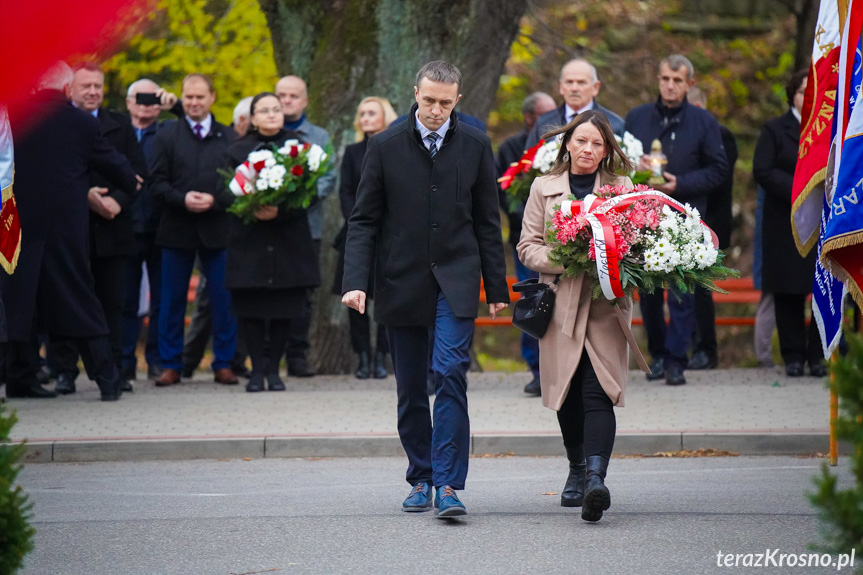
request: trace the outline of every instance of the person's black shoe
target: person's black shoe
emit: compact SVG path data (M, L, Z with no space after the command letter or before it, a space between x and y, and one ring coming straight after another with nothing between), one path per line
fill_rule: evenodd
M58 394L64 395L76 393L75 378L69 374L63 373L58 375L54 391Z
M822 378L827 377L828 373L829 373L827 367L823 363L819 362L817 363L809 365L809 375L813 377Z
M257 372L253 372L250 376L247 384L246 385L246 392L260 392L265 390L264 382L264 378L263 374Z
M384 379L387 377L386 360L386 353L379 351L375 353L374 364L372 374L375 379Z
M6 386L6 398L53 398L57 396L55 392L44 388L37 383L32 385L18 388L14 387Z
M606 510L610 508L611 503L610 492L603 482L607 472L608 459L601 456L591 456L587 458L586 467L585 493L582 508L582 519L591 522L599 521Z
M564 488L561 494L561 506L566 507L578 507L582 506L584 493L586 465L584 450L583 446L576 448L567 448L566 452L569 463L569 474Z
M161 366L157 365L149 365L147 371L147 380L155 380L159 378L162 372Z
M123 392L134 392L134 390L133 386L131 382L125 378L121 378L120 390Z
M524 388L524 392L530 395L535 396L541 396L541 382L540 378L536 375Z
M312 377L316 374L311 369L305 359L298 359L288 363L288 375L303 378Z
M127 380L136 380L137 376L136 369L134 365L130 365L122 369L121 374L122 377Z
M785 368L786 375L790 377L799 377L804 375L804 370L803 363L798 361L794 361L786 363Z
M40 385L44 385L48 383L51 379L51 375L50 370L46 367L41 367L36 371L36 376L37 380Z
M669 362L665 370L666 380L666 385L676 386L686 384L686 380L684 375L684 371L681 365L676 362Z
M716 368L718 364L718 360L716 356L712 357L703 351L697 351L688 362L687 369L696 370L711 370Z
M367 379L371 376L370 369L370 362L369 353L364 351L357 354L358 356L358 366L355 372L355 377L358 379Z
M123 388L122 390L124 380L120 377L119 373L117 373L112 381L99 381L97 378L97 384L100 389L102 401L117 401L122 394Z
M278 372L271 372L266 375L267 385L267 389L270 391L285 391L286 389L285 385L283 381L279 376Z
M649 381L654 381L663 379L665 377L665 373L664 358L660 357L652 362L649 367L650 369L650 373L646 374L646 379Z
M188 379L193 377L197 367L198 366L184 365L181 371L181 378ZM160 372L159 377L162 376Z
M231 369L237 377L250 378L251 376L251 372L244 363L238 363L240 364L233 365Z

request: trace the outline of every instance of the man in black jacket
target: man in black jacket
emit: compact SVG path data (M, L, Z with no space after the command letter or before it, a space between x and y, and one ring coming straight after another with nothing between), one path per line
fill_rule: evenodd
M576 115L588 110L595 110L604 114L609 121L615 134L622 137L624 130L624 122L622 118L610 110L598 104L595 99L599 92L601 85L595 67L583 58L576 58L565 63L561 70L559 82L559 93L564 99L564 105L539 117L528 136L525 147L530 148L537 144L544 134L555 128L568 124Z
M95 282L96 294L103 307L110 331L109 337L115 362L122 373L122 308L126 290L126 272L127 260L134 250L135 240L130 209L137 194L130 195L110 183L97 169L90 174L92 184L88 194L90 209L90 263ZM122 114L101 107L104 97L104 74L98 66L92 63L82 63L73 68L74 76L69 95L74 106L92 115L98 120L102 134L116 150L125 156L142 182L149 171L129 118ZM78 351L71 342L51 342L48 347L48 363L57 374L56 392L62 394L74 393L76 389ZM132 391L131 383L124 378L123 391Z
M726 127L720 124L719 128L728 167L721 185L715 192L708 194L707 207L702 219L717 235L720 249L725 250L729 248L733 222L733 190L734 168L738 155L738 150L734 134ZM718 349L715 322L715 308L712 292L698 285L695 292L696 337L692 356L687 367L695 370L716 368L718 364ZM693 106L706 110L706 96L698 87L692 87L687 96Z
M552 97L544 92L534 92L525 98L522 105L522 112L525 129L505 140L499 147L496 170L499 178L514 163L519 161L525 150L528 136L540 117L549 112L555 111L556 106ZM525 267L520 261L515 248L520 238L524 205L513 206L507 193L499 187L500 207L509 218L509 242L513 249L513 259L517 281L538 277L538 273ZM532 374L532 380L525 385L524 392L536 396L541 396L541 389L539 373L539 355L538 340L522 332L521 337L521 353Z
M40 387L36 378L38 367L36 333L47 333L52 341L74 340L90 377L98 383L104 400L117 400L120 395L120 375L111 352L105 315L94 289L94 277L90 270L88 190L92 187L90 171L98 171L126 196L134 195L137 185L135 174L128 162L102 135L98 121L67 101L64 92L72 81L72 70L62 61L50 69L41 82L40 88L22 108L10 112L15 143L15 192L23 232L21 256L14 276L0 277L0 292L6 303L10 343L7 369L8 397L50 397L55 394Z
M435 503L441 517L464 515L465 509L454 491L464 488L468 465L470 436L466 392L466 373L471 361L468 352L472 338L482 276L492 318L508 304L493 155L489 138L472 127L461 124L452 112L460 97L461 77L458 69L445 61L427 63L416 75L415 103L408 120L370 138L347 238L342 302L363 314L374 253L375 321L386 326L397 382L399 435L409 460L406 480L414 487L402 506L405 511L425 511L431 507L431 485L437 488ZM433 428L426 388L428 365L429 326L434 326L433 370L435 375L436 393Z
M690 61L682 55L674 54L660 61L658 77L660 95L657 102L640 106L630 111L626 118L625 129L641 141L645 150L651 149L652 140L659 139L668 161L664 175L667 182L657 189L682 202L688 203L702 214L706 213L708 196L720 187L727 174L728 168L718 123L709 113L688 103L687 93L694 83L694 70ZM648 348L653 360L648 380L665 378L668 385L686 384L684 373L688 361L687 354L695 330L694 298L692 294L679 293L668 298L670 321L666 327L663 308L664 290L658 290L651 294L642 294L640 300L641 310L648 339ZM649 169L648 156L644 155L640 169Z
M162 248L162 301L159 320L159 346L163 370L156 382L157 387L179 383L182 364L183 332L188 287L196 255L200 258L204 273L207 278L213 318L214 379L217 383L236 384L238 379L230 368L236 345L236 321L230 310L230 296L225 286L226 254L231 218L226 210L234 200L218 170L225 167L227 150L233 139L233 131L217 122L210 112L216 96L211 80L202 74L190 74L184 79L181 100L186 116L157 132L154 144L151 176L153 195L163 203L156 241Z

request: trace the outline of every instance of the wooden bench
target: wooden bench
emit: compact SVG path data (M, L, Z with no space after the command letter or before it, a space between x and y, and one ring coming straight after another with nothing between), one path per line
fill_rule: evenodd
M718 282L717 285L728 292L727 294L713 293L715 305L730 304L738 304L757 305L760 299L761 292L753 287L752 277L746 278L733 278ZM717 315L715 323L719 325L740 326L754 326L755 320L754 316L721 316ZM475 321L475 326L512 326L512 315L499 316L493 320L486 315L478 317ZM512 284L518 280L513 276L507 276L507 281L511 301L515 302L521 295L512 291ZM480 303L486 303L485 291L481 285L480 294ZM633 317L632 325L642 325L643 321L641 317Z

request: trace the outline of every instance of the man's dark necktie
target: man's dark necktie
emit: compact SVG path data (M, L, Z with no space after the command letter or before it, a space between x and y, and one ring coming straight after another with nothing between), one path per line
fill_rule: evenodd
M203 139L202 133L203 129L203 127L200 123L196 123L193 129L196 135L199 140Z
M429 149L429 153L433 159L438 151L436 143L440 135L435 132L431 132L425 138L430 141Z

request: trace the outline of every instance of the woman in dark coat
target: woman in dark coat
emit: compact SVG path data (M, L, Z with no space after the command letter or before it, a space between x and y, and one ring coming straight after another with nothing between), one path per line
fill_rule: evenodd
M354 123L356 134L356 143L346 146L342 161L339 194L345 224L333 244L340 253L332 290L334 294L341 296L347 223L353 210L361 174L361 169L369 137L384 130L396 119L396 114L387 99L376 97L367 97L359 104ZM373 368L370 364L371 358L370 319L368 314L361 314L353 309L348 309L349 323L352 348L358 357L358 367L354 375L359 379L365 379L373 374L375 378L382 379L387 376L385 361L388 348L384 327L378 324ZM373 278L369 279L369 295L373 290Z
M305 209L287 209L276 206L262 206L255 214L257 221L246 225L238 217L232 218L232 232L227 251L226 287L231 291L232 310L243 332L252 364L252 371L246 390L250 392L263 391L265 378L269 391L282 391L286 388L278 373L279 361L289 337L289 319L302 316L308 290L320 286L320 273ZM252 151L279 147L288 139L299 139L296 133L283 129L284 118L278 96L270 93L260 93L252 100L250 112L251 125L249 134L232 145L228 153L231 170L243 163Z
M801 376L804 372L804 363L808 363L810 376L821 377L826 375L820 338L816 323L813 318L807 330L805 319L806 298L812 291L816 253L813 249L806 257L800 257L792 234L791 223L792 186L797 159L800 133L800 117L807 81L806 70L794 74L786 87L786 92L790 109L786 114L766 122L756 147L753 164L753 174L757 183L765 192L762 223L762 290L774 294L776 322L782 358L788 376Z

